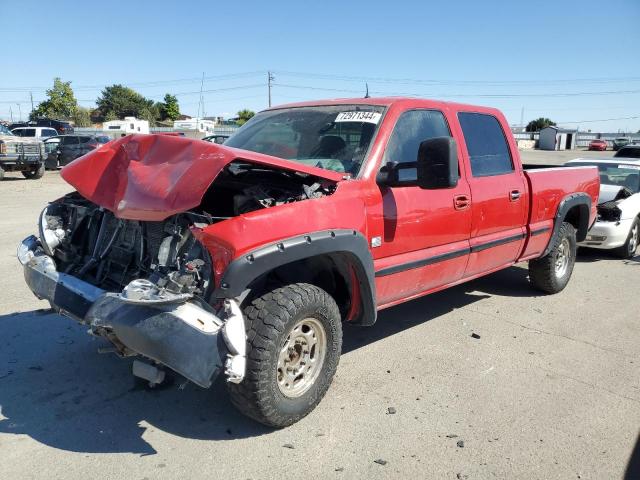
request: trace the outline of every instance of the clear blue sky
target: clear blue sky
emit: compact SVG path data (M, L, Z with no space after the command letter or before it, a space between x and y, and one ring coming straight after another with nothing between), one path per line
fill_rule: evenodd
M482 0L429 2L425 1L252 1L118 1L100 2L0 0L0 26L4 47L0 51L0 118L9 118L9 106L17 119L19 106L24 118L30 109L29 90L38 102L55 76L71 81L81 104L90 107L104 85L121 82L158 101L166 92L177 93L183 113L197 115L201 75L205 72L205 114L231 116L240 108L263 109L267 106L266 70L274 71L273 104L312 99L363 95L366 78L372 96L384 94L408 94L495 106L503 110L512 124L519 124L523 106L525 122L542 115L584 129L607 131L640 130L640 0L509 2Z

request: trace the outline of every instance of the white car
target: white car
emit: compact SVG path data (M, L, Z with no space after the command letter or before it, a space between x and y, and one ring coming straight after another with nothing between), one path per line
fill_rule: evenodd
M54 128L48 127L39 127L36 126L32 127L22 127L14 128L12 131L13 134L20 137L34 137L38 139L42 139L57 136L58 132Z
M589 231L585 240L577 245L593 248L613 250L616 255L623 258L630 258L634 256L640 240L640 160L621 158L617 159L599 160L579 158L564 164L569 167L576 166L597 166L599 171L601 184L598 202L598 213L597 220Z

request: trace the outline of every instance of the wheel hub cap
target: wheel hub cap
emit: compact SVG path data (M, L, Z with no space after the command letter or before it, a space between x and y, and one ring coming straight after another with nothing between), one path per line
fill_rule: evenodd
M631 236L629 240L629 250L630 254L634 254L638 244L638 234L639 228L637 224L635 224L631 232Z
M277 368L277 382L280 390L286 397L293 398L303 395L315 382L322 368L326 352L327 341L325 331L320 321L314 318L305 318L294 325L288 334L279 352Z
M565 275L569 266L571 259L571 247L568 239L564 238L558 248L555 263L555 272L557 277L561 277Z

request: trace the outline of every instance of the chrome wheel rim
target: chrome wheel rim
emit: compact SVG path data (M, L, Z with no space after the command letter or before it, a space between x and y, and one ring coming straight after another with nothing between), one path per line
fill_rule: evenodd
M631 233L629 241L629 252L630 254L634 254L638 245L638 234L639 228L637 223L635 223L631 231Z
M571 257L571 248L569 240L564 237L559 246L555 261L555 272L557 277L563 277L566 273L568 269L570 263Z
M299 397L308 391L317 379L322 369L326 353L327 345L326 334L323 326L319 320L309 317L297 322L287 335L279 352L276 376L279 389L284 396L291 398Z

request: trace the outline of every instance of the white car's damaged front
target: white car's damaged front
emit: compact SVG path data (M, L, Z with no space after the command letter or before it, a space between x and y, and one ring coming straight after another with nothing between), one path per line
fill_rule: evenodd
M584 159L578 159L568 162L567 166L597 166L599 170L601 185L597 208L598 212L597 220L589 231L586 239L578 246L611 250L617 255L623 258L630 258L634 256L640 240L640 162L635 161L623 162L616 160L603 160L591 161Z

